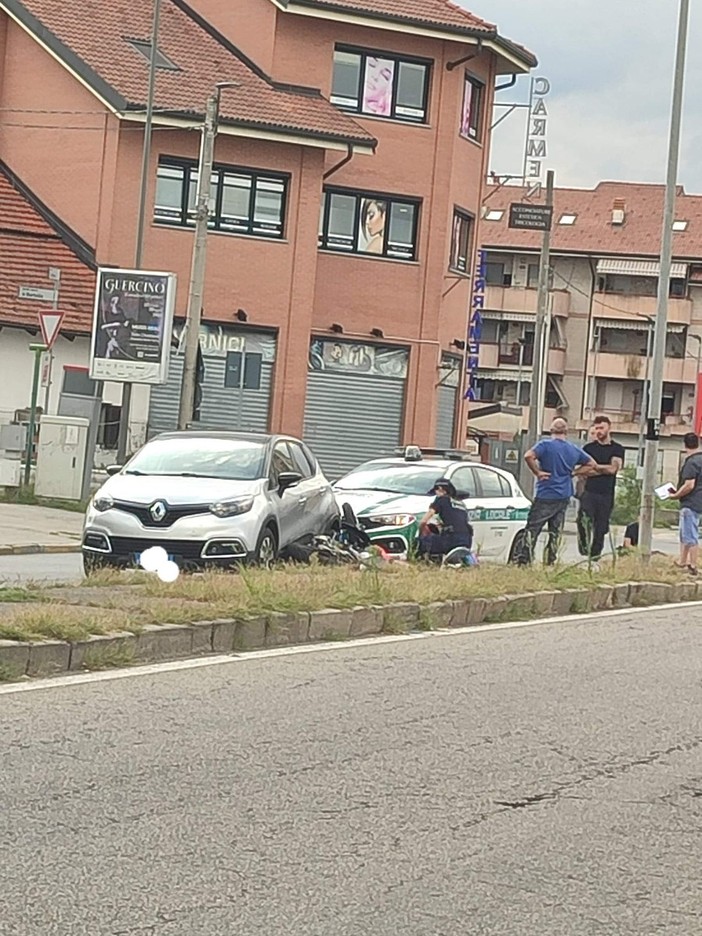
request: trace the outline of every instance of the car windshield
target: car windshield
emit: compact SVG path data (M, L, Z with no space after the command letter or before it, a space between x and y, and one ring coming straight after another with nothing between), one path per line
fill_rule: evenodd
M156 440L149 443L130 460L125 469L126 474L217 478L224 480L252 480L264 477L266 448L265 443L240 439L232 440L202 437L198 438L188 437Z
M369 490L408 495L427 496L431 494L434 484L442 475L441 469L405 464L376 464L363 466L353 471L340 480L334 487L343 490Z

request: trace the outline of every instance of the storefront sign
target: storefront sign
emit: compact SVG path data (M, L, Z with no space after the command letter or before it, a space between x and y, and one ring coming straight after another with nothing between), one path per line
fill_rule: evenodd
M510 205L509 222L509 228L530 230L547 231L551 230L553 207L544 205L533 205L526 203L514 203Z
M313 339L310 346L309 361L309 369L317 371L340 371L405 379L407 375L409 353L406 348L394 346L386 346L327 339Z
M90 361L90 378L96 380L157 384L165 383L168 376L176 282L175 274L131 270L102 268L98 270Z
M466 361L466 370L467 376L465 398L472 402L476 399L475 384L479 362L480 341L482 332L483 312L485 305L485 297L487 266L487 250L478 250L473 288L468 334Z
M226 358L231 352L244 352L261 354L264 362L271 363L275 360L276 341L273 334L250 331L234 331L231 327L202 323L200 327L199 338L200 348L203 356ZM185 334L185 326L174 326L172 335L178 344L178 353L181 353Z
M533 77L531 81L531 86L523 171L524 183L529 195L539 196L543 186L545 171L545 162L547 158L547 127L549 115L545 99L550 92L551 88L549 80L543 77Z

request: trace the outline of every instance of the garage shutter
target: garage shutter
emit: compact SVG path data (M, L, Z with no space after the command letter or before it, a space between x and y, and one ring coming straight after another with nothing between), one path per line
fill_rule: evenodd
M204 356L205 376L199 422L195 424L195 428L238 431L268 432L269 416L273 363L262 362L260 386L258 390L226 388L224 384L225 365L226 361L224 357ZM177 426L183 359L180 355L171 358L168 383L152 388L149 418L149 437L164 431L174 430Z
M436 439L436 448L452 448L455 421L455 417L458 391L456 387L441 384L438 389L438 405Z
M382 377L326 371L322 372L310 371L308 377L304 438L313 450L328 478L337 479L364 461L393 453L401 442L405 381Z

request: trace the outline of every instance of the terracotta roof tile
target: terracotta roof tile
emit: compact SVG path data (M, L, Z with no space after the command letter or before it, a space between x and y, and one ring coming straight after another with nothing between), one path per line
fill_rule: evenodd
M61 272L60 298L59 307L65 314L62 330L71 333L89 334L91 330L96 274L62 239L60 234L16 187L0 165L0 325L39 326L39 312L51 309L48 303L17 298L22 285L48 288L52 285L47 276L49 267L57 267Z
M605 256L654 257L659 256L664 202L664 187L660 185L603 181L595 189L557 188L554 194L554 222L552 234L552 249L557 252L582 253ZM481 224L480 237L484 247L539 249L542 236L537 232L512 229L508 227L509 204L522 201L524 190L517 186L506 186L490 194L485 204L487 210L505 209L501 221L485 221ZM702 196L686 194L681 186L678 191L675 218L689 222L686 231L674 233L674 256L679 259L702 259ZM624 202L625 221L622 225L611 224L615 198ZM565 225L558 223L563 214L576 215L575 224Z
M361 13L430 24L491 32L495 30L495 26L449 0L297 0L309 6L330 7Z
M221 108L222 121L258 128L297 133L323 139L373 145L376 140L348 115L344 114L313 89L293 89L277 86L231 45L203 22L182 0L163 0L158 48L176 67L172 70L158 69L154 105L163 112L202 116L207 98L219 81L235 81L238 87L223 90ZM112 98L110 102L118 108L144 109L147 97L149 61L129 43L128 39L150 41L153 0L82 0L79 13L74 4L59 0L0 0L0 4L24 23L97 90Z
M500 40L524 58L525 62L533 68L538 62L532 52L500 35L497 27L450 0L283 0L283 3L292 2L308 7L354 13L383 19L441 28L468 35L483 34L487 37Z

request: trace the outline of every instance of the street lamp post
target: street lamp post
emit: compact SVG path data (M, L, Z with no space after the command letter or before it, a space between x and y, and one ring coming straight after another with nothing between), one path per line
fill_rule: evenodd
M690 0L680 0L678 32L671 115L665 198L656 317L656 325L654 331L651 375L649 391L642 491L642 505L640 521L640 541L642 557L646 563L650 560L651 554L657 474L667 327L668 302L672 259L672 243L681 132L681 125Z

